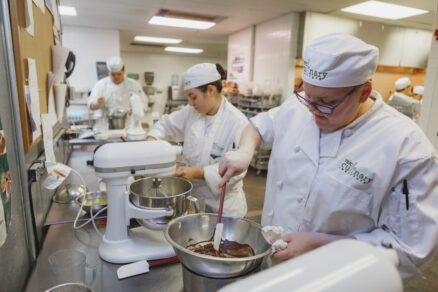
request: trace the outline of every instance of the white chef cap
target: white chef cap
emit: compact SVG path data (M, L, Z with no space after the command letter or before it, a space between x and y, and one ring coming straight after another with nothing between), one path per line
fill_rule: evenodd
M409 86L411 84L411 80L407 77L404 77L397 79L395 83L395 86L397 90L402 90Z
M334 33L317 38L307 45L304 54L304 65L302 77L303 81L316 86L325 87L348 87L362 84L371 79L376 70L379 52L377 47L367 44L361 40L348 34Z
M414 86L413 88L413 92L414 94L418 94L423 95L424 93L424 87L422 86Z
M117 56L116 56L108 59L106 63L107 67L110 72L118 72L122 70L124 66L123 62L121 58Z
M215 64L207 63L202 63L193 66L183 73L182 76L184 84L184 90L186 90L198 87L215 81L221 80L221 76L217 70Z

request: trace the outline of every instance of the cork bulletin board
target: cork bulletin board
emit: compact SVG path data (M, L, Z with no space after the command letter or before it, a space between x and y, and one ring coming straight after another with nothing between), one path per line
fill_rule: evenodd
M24 86L28 84L27 81L28 71L27 58L35 59L37 72L39 94L40 110L41 113L48 113L47 73L52 71L51 46L55 44L52 15L46 7L45 14L32 2L32 6L34 23L34 36L30 35L25 29L25 0L9 0L10 17L12 34L16 78L18 95L20 108L20 116L24 151L27 152L41 140L41 135L34 143L32 140L32 131L28 114Z

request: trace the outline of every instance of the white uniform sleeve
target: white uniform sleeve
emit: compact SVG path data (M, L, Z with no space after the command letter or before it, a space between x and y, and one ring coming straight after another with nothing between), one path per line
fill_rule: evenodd
M261 147L267 149L271 148L274 141L275 132L274 121L276 115L280 108L281 107L277 107L265 112L261 113L250 119L251 124L257 129L262 138L262 143Z
M153 137L159 140L168 140L176 142L180 142L184 140L184 132L186 123L190 113L190 106L187 105L182 109L174 112L168 115L164 115L153 127L149 132L148 135Z
M89 109L91 104L92 103L98 99L99 97L103 97L104 95L104 90L105 84L103 80L99 80L94 86L91 92L89 97L87 99L87 104Z
M367 233L362 233L353 235L358 239L376 245L380 245L395 248L398 253L400 260L399 270L402 276L405 281L419 273L421 268L431 259L437 250L438 240L438 163L436 157L420 159L402 162L400 166L400 172L397 176L398 181L394 180L397 184L393 189L387 199L382 203L380 216L377 228ZM406 179L409 191L408 200L403 192L403 179ZM408 209L406 205L408 202Z

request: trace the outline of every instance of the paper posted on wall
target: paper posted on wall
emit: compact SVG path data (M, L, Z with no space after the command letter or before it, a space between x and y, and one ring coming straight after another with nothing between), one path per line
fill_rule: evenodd
M41 134L41 129L40 104L39 100L38 83L37 77L36 64L34 59L28 58L28 85L30 105L32 116L36 126L36 131L32 130L33 132L33 143ZM29 108L29 103L28 106Z
M25 0L24 5L25 3L25 23L26 27L25 28L28 33L33 36L34 36L34 23L32 5L32 0Z
M54 153L53 140L53 132L52 127L50 123L50 115L48 114L42 114L41 117L42 120L43 134L44 149L46 161L51 162L56 162L56 158ZM53 170L54 166L48 166L47 168L49 172Z
M50 124L52 127L57 123L58 119L56 112L55 101L53 90L53 85L55 80L55 76L52 72L48 72L47 84L48 86L47 90L48 92L48 111Z

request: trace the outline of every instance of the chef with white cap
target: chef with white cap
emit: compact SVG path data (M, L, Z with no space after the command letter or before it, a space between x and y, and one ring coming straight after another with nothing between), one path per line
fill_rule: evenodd
M395 83L396 91L388 100L388 104L396 109L400 112L409 117L415 121L417 121L421 110L421 106L419 101L413 97L413 88L411 85L411 80L407 77L403 77L398 79L397 79Z
M307 45L304 55L303 81L296 89L293 95L279 107L258 115L250 120L250 125L244 128L238 151L226 153L221 160L219 170L223 178L218 188L234 175L246 170L253 155L255 147L260 144L272 147L268 170L266 193L261 225L283 226L287 234L280 238L288 243L285 249L276 253L274 257L286 260L333 241L346 238L352 238L380 246L394 248L398 253L400 261L399 269L404 280L414 276L434 255L438 242L438 168L437 153L422 131L415 123L384 103L380 94L372 89L371 79L375 72L378 60L378 49L352 36L345 34L331 34L316 39Z
M243 128L249 123L246 117L237 109L221 94L222 88L221 80L225 79L225 72L219 64L201 63L190 68L182 75L185 93L188 97L188 105L181 109L161 118L148 133L147 140L154 140L158 139L179 142L184 142L183 149L183 162L185 166L179 168L174 175L192 181L194 188L192 194L197 197L205 198L206 212L218 212L221 189L216 188L221 180L218 171L219 160L223 153L236 149ZM245 172L241 174L231 179L227 186L223 210L223 214L241 217L246 216L247 206L242 182Z
M105 106L109 111L113 111L117 109L120 109L128 111L130 107L129 99L132 94L137 94L143 102L144 111L147 110L148 99L138 82L130 78L125 76L125 70L123 62L121 58L116 56L117 57L112 57L107 60L106 64L109 71L109 76L102 79L95 84L87 101L88 105L91 110L97 110Z

